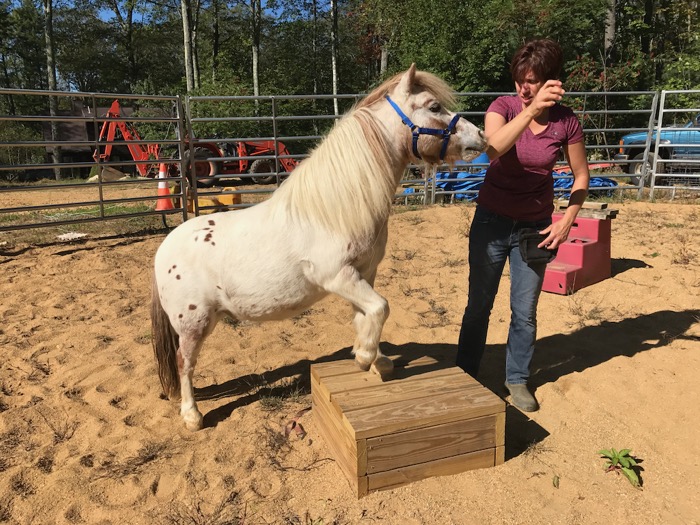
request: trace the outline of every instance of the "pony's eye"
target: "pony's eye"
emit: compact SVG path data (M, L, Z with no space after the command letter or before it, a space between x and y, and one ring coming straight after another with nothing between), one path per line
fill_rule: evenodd
M434 113L439 113L441 110L441 106L439 103L435 102L429 106L429 110Z

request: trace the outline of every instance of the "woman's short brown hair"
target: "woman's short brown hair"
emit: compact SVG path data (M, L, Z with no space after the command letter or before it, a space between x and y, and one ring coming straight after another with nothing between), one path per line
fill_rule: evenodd
M528 41L519 48L515 53L511 62L510 69L513 80L520 83L525 77L530 69L539 81L543 82L552 79L558 79L563 65L563 54L561 46L553 40L547 38Z

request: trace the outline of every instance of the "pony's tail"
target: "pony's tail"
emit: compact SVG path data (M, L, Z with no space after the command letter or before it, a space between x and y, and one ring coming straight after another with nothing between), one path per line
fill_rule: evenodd
M164 394L170 399L178 399L180 395L180 380L177 362L177 352L179 345L179 336L170 322L169 318L161 304L155 275L154 271L152 282L151 320L152 332L152 342L155 356L158 366L158 373Z

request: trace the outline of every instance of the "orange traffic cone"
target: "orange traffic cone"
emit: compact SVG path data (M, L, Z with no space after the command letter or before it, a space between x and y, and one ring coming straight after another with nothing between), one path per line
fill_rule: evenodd
M174 209L167 181L167 168L165 163L161 163L159 168L158 196L160 197L157 201L155 211L165 211ZM161 198L166 196L169 198Z

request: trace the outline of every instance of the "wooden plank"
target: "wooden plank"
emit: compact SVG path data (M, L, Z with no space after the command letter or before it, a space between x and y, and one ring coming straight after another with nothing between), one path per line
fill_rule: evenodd
M338 441L330 429L327 420L316 419L316 421L320 434L329 450L331 456L340 469L350 486L353 492L359 492L358 479L351 470L346 462L344 454L339 448Z
M362 372L357 375L336 376L323 379L321 384L323 388L324 392L328 392L329 400L338 393L343 392L348 392L356 390L362 390L372 386L376 387L380 387L385 384L379 376L373 373L367 372Z
M603 220L614 219L618 215L619 211L617 210L606 209L604 210L597 210L581 209L578 214L578 217L583 218L593 218ZM563 210L559 210L559 212L563 213Z
M313 377L320 381L323 378L352 373L363 372L353 360L340 360L329 362L312 364L310 368L312 377Z
M367 476L362 476L358 478L357 489L357 499L361 498L365 496L369 493L369 480Z
M375 437L405 430L430 426L494 414L505 410L505 402L493 393L482 387L465 389L460 391L437 394L427 398L405 400L380 406L356 410L343 414L345 427L353 434L355 439Z
M495 446L503 446L505 443L505 416L506 414L505 411L496 414L495 439Z
M367 371L363 371L354 365L354 362L346 359L340 367L327 367L331 371L331 375L324 375L326 370L324 367L317 368L317 365L312 365L311 372L311 379L316 382L319 388L319 393L330 402L333 393L341 391L363 388L367 385L375 385L379 386L383 383L381 379L378 375ZM336 374L335 372L345 368L345 373Z
M378 406L402 400L429 396L436 393L479 387L478 383L459 369L451 368L432 372L406 380L393 380L377 385L368 385L364 387L351 390L342 389L337 391L331 391L331 399L333 404L345 413L354 410Z
M343 422L343 415L336 410L327 400L320 395L317 386L312 379L312 401L316 401L318 407L315 412L315 416L328 422L332 427L334 431L334 435L338 437L337 441L341 442L344 450L348 450L352 451L353 459L350 463L354 470L356 463L356 441L352 433L348 432L346 425Z
M496 445L496 428L499 415L495 414L478 418L459 421L367 439L367 472L370 474L459 455L489 448L493 449Z
M604 210L600 211L590 210L585 210L581 209L578 215L579 217L594 218L602 220L614 219L618 214L618 210Z
M311 365L311 376L320 381L325 378L342 375L359 375L367 372L360 369L357 365L354 360L341 360L324 363L316 363ZM402 358L395 359L396 370L415 370L422 367L429 368L434 368L441 365L446 368L448 363L442 362L431 356L423 356L407 361Z
M495 465L500 465L504 463L505 461L505 447L503 446L497 446L495 452Z
M357 462L357 475L360 477L367 475L368 457L367 440L363 439L359 439L361 440L356 440L355 445L356 454Z
M328 379L336 376L349 377L359 377L368 373L363 371L356 366L353 361L346 360L335 363L328 363L328 365L336 365L331 367L316 364L310 366L310 375L313 381L314 380L326 390L326 384Z
M319 381L312 373L311 378L311 385L312 393L315 393L318 397L323 399L324 403L330 403L331 398L331 394L327 389L323 381Z
M397 367L393 378L385 382L375 373L361 371L358 367L356 372L326 376L323 375L323 370L312 368L312 378L316 378L324 391L324 395L328 394L329 399L336 393L360 390L370 387L380 388L384 385L403 380L444 375L463 375L465 382L479 383L458 368L441 363L431 358L422 358L413 361L402 367ZM421 368L427 368L423 372Z
M357 459L355 451L355 441L350 439L347 435L337 419L329 412L322 399L320 398L312 391L312 411L314 416L314 420L321 432L323 438L330 450L333 458L341 469L352 486L357 490L358 479L357 470Z
M495 452L493 448L429 462L369 475L368 490L373 491L393 488L430 477L456 474L478 468L485 468L493 466L495 461Z
M582 209L596 209L598 210L607 209L609 203L601 202L585 201L582 206ZM569 200L558 200L556 203L558 209L564 209L568 208L569 204Z

